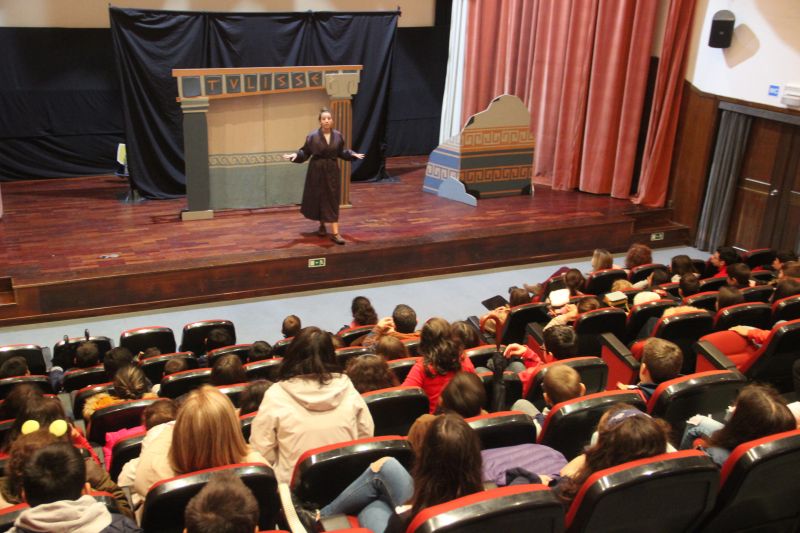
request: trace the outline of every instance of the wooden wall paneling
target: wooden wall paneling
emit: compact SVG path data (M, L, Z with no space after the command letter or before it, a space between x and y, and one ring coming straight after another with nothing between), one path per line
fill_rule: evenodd
M780 250L791 250L800 251L800 127L791 127L791 146L789 150L790 156L785 174L784 182L780 194L780 206L773 235L771 242L773 246Z
M684 86L670 176L670 184L669 205L674 211L673 221L688 226L690 230L690 239L694 239L704 198L707 179L716 136L718 112L718 98L704 94L696 89L687 81Z

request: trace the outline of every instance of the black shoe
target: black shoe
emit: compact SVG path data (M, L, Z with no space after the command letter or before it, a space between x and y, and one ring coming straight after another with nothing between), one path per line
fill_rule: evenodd
M346 241L342 238L340 234L336 233L338 234L331 234L330 237L331 240L338 245L345 245Z
M319 530L318 513L318 509L299 500L290 490L287 484L279 484L278 490L284 509L284 515L288 523L290 530L295 530L298 522L309 533L315 533Z
M325 228L324 224L320 224L317 231L317 235L323 237L325 237L327 234L326 228Z

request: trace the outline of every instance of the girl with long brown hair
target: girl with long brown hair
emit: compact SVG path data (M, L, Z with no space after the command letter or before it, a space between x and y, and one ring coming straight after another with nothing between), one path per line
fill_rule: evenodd
M416 454L415 466L410 474L394 458L384 458L374 463L356 480L352 483L330 504L320 511L321 517L342 513L358 515L360 525L378 533L403 533L413 517L423 509L483 490L482 479L482 465L479 440L474 432L461 417L454 415L443 415L436 418L430 425Z

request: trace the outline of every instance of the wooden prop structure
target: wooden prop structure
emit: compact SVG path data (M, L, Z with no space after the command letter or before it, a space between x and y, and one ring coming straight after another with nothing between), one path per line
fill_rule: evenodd
M524 104L517 96L501 95L493 100L485 110L472 116L460 133L441 144L430 154L423 184L423 191L473 206L477 206L477 199L517 195L533 195L532 172L535 143L530 128L530 114Z
M357 93L362 65L336 65L330 66L269 67L213 69L174 69L171 74L177 79L178 98L183 114L184 151L186 168L187 210L182 213L182 220L213 219L213 210L235 208L255 208L299 203L302 196L306 167L283 160L282 154L296 151L307 134L318 126L317 119L319 108L326 105L331 110L336 128L341 131L347 142L352 141L352 97ZM349 206L351 162L339 160L342 206Z

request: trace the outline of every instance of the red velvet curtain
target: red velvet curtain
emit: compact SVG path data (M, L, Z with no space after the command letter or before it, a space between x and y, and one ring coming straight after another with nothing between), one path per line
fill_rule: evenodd
M531 126L537 143L534 173L557 189L579 189L624 198L629 196L647 78L650 49L657 6L657 0L474 0L469 11L463 113L463 119L484 109L493 98L502 93L516 94L525 102L532 114Z
M655 207L661 207L665 204L681 99L686 57L686 53L696 0L671 0L655 86L652 107L643 157L638 193L633 202Z

